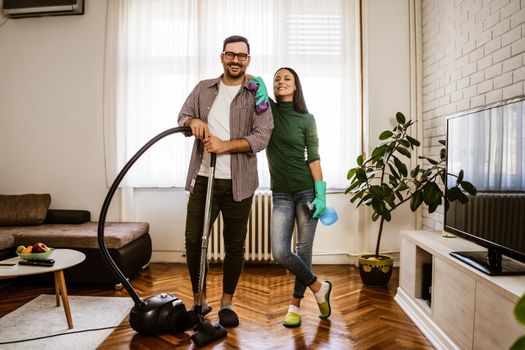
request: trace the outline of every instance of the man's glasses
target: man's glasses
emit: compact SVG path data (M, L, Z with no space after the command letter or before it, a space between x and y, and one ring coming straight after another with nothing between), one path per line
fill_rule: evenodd
M223 52L224 56L227 60L233 60L237 55L238 60L241 61L246 61L249 56L248 54L244 53L225 52Z

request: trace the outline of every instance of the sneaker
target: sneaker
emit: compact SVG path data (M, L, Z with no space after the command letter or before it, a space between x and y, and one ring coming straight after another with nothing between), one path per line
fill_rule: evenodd
M330 296L332 288L332 284L331 282L327 280L326 283L328 283L329 287L327 292L325 295L325 301L322 303L318 303L318 305L320 312L319 318L323 319L324 320L328 319L331 314Z
M285 317L283 323L284 326L290 328L297 327L301 325L301 316L298 314L294 312L288 312Z

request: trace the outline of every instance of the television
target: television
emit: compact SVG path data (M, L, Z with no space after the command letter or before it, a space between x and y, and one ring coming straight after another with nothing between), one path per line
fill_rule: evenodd
M451 252L452 256L489 275L518 275L525 274L525 97L520 99L513 99L479 109L457 114L447 118L447 159L445 187L446 194L455 184L462 170L464 180L472 183L477 188L477 193L474 197L467 194L469 200L465 203L452 201L444 217L444 230L471 241L485 248L481 251L467 251Z

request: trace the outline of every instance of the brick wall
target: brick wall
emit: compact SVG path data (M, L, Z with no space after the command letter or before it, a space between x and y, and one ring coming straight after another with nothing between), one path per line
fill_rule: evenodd
M424 154L437 157L439 150L438 140L446 138L446 116L470 109L517 96L523 95L525 86L525 0L421 0L422 46L422 82L423 136ZM443 207L431 215L427 211L423 215L423 228L441 230L443 226Z

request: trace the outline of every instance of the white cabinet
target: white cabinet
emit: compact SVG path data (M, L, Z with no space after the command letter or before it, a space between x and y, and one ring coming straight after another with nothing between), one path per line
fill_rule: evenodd
M402 308L433 344L437 349L507 349L517 338L525 333L525 328L514 319L513 308L519 298L525 291L525 276L488 276L453 258L449 253L453 251L475 251L484 250L482 247L460 238L443 238L440 232L418 231L402 231L401 235L400 276L399 287L395 299ZM431 270L431 305L422 298L423 277L422 272L422 265L432 263Z

